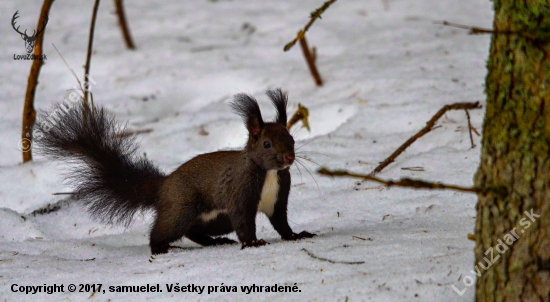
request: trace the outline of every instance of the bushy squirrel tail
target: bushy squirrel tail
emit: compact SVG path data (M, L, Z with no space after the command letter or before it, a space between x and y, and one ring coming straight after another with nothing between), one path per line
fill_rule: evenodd
M93 216L109 223L122 223L126 225L130 224L134 215L137 211L153 208L158 198L158 191L166 176L147 159L136 155L138 145L135 140L135 136L122 135L125 127L117 125L114 116L101 108L90 108L79 103L72 106L57 104L52 111L40 115L35 139L39 152L47 157L58 160L67 161L74 164L67 177L68 183L76 188L76 193L85 203Z

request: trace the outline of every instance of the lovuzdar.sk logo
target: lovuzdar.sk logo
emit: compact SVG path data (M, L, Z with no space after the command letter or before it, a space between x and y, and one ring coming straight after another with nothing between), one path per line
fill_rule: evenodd
M17 33L21 35L21 37L25 42L26 54L18 55L14 53L14 60L46 60L47 58L45 54L40 55L36 55L32 54L35 46L35 42L38 37L44 30L49 20L48 15L45 15L45 19L43 27L39 30L33 30L33 34L30 36L28 36L26 28L24 32L19 31L20 26L16 26L16 19L19 18L18 11L16 11L12 18L11 23L13 28Z

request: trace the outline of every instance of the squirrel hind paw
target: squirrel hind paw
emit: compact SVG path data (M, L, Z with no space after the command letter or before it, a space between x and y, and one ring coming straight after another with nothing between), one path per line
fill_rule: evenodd
M270 244L269 243L262 239L257 239L259 240L254 240L247 242L242 242L242 246L241 249L247 248L250 247L257 247L262 246Z

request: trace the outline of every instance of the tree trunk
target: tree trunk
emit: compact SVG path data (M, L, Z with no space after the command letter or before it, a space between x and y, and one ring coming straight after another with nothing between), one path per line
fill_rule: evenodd
M546 107L546 100L550 101L550 1L494 0L495 16L489 58L487 64L486 90L487 100L483 131L481 162L475 178L475 187L499 189L478 196L476 227L475 266L473 272L477 272L476 301L550 301L550 103Z

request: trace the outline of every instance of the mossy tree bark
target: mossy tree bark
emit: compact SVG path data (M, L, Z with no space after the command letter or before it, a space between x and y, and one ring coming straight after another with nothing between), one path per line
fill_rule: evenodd
M476 285L476 301L550 301L550 81L550 1L494 0L495 17L487 69L486 86L487 100L483 131L481 162L475 178L475 187L488 188L493 187L506 188L507 194L488 193L479 195L477 204L475 261L476 269L480 271Z

